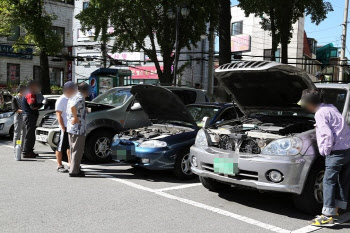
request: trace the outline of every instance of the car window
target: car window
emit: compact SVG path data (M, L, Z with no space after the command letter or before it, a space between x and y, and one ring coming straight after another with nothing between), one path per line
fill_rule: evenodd
M347 91L344 89L326 88L321 89L323 92L323 96L327 104L333 104L342 114L344 107L345 103L347 94Z
M130 89L111 89L105 93L100 95L93 100L91 101L98 104L100 104L111 105L117 107L115 106L120 106L124 104L132 94L130 93Z
M239 117L242 117L243 115L240 111L239 109L232 107L227 109L218 117L217 122L225 121L230 120L237 118L237 113Z
M186 107L194 119L196 123L198 126L202 126L202 121L204 117L209 117L209 121L211 121L215 115L219 112L220 108L221 107L211 106L200 106L194 105L196 106L186 106Z
M179 97L185 105L196 103L197 95L198 94L194 91L188 90L170 90Z

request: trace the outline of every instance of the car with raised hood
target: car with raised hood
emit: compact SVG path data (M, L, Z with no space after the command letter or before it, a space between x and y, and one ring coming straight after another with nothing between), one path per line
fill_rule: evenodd
M151 124L147 116L142 109L134 106L139 104L134 103L134 97L130 91L130 86L113 88L102 94L90 102L86 102L86 105L89 110L87 116L87 133L84 156L86 160L97 163L101 163L111 161L110 150L110 146L114 135L126 129L131 129L149 125ZM58 144L60 131L55 113L51 113L46 115L41 122L40 127L36 129L37 141L48 144L54 151ZM178 96L183 102L190 104L200 102L206 102L208 99L205 92L202 90L184 87L166 87Z
M215 74L240 109L245 115L241 118L223 122L219 124L199 130L195 143L190 150L191 170L198 175L203 186L212 191L219 190L227 185L253 188L262 191L273 191L291 193L296 207L302 211L310 213L319 212L322 207L323 197L322 183L324 172L324 159L319 153L316 140L314 115L303 110L298 104L303 90L307 88L316 88L315 84L311 81L306 72L296 67L275 62L259 61L237 61L230 64L225 64L216 69ZM349 123L349 84L317 84L324 92L324 96L327 102L336 106Z
M135 100L145 112L152 123L151 125L144 127L125 131L115 135L112 145L112 159L126 162L136 166L152 170L173 170L175 175L181 179L189 179L195 177L191 171L189 160L189 148L194 144L195 138L203 117L207 117L211 124L218 122L222 119L231 117L238 111L233 104L203 103L191 104L186 107L176 94L164 88L155 86L145 85L139 85L132 87L131 92L135 97Z

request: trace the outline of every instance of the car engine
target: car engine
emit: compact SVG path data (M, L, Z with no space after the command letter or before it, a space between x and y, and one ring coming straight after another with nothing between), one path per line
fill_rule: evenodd
M154 124L154 125L146 127L135 129L128 130L121 133L120 133L119 137L125 140L133 140L152 139L156 139L163 138L169 136L183 133L188 132L194 130L186 127L175 127L172 125L166 125Z
M294 121L292 122L287 119L281 121L269 122L265 122L255 119L250 119L247 121L242 122L238 121L231 122L231 124L219 126L215 128L211 128L207 130L211 138L212 146L217 147L221 149L253 154L260 154L263 148L268 145L272 141L281 138L310 130L314 128L314 122L309 120Z

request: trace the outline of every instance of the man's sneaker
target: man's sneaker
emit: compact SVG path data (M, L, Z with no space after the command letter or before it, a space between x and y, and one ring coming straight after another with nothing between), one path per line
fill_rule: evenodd
M38 154L33 151L31 153L34 157L38 157L40 155Z
M62 165L58 167L57 166L57 171L62 173L66 173L69 171Z
M81 171L79 173L73 174L75 173L70 173L69 176L72 177L85 177L85 173Z
M312 221L311 225L316 226L321 226L319 227L326 226L333 226L334 224L334 219L333 217L329 217L322 215L318 215L320 216L316 216L316 218L312 220Z

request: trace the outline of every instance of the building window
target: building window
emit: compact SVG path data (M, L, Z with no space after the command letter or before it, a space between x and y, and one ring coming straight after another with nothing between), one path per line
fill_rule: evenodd
M7 37L7 40L10 41L17 41L19 39L20 35L20 28L19 26L15 26L12 30L12 31L11 35Z
M14 64L8 63L7 66L7 80L8 84L17 85L21 84L20 83L20 65L18 64Z
M54 1L68 4L73 5L74 5L74 0L54 0Z
M272 53L272 49L264 49L264 60L267 61L271 61ZM280 49L277 49L275 53L276 62L280 62Z
M232 36L239 35L243 33L243 21L238 21L240 22L236 22L232 23Z
M89 6L89 2L83 2L83 10L84 10Z
M51 87L53 85L59 86L62 86L64 82L64 69L60 68L49 68L50 83ZM34 66L33 69L33 74L34 80L40 81L40 67L38 66Z
M64 47L65 43L65 29L64 27L60 27L54 26L53 25L52 30L61 37L62 44Z

